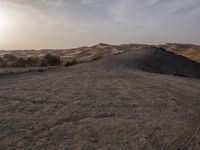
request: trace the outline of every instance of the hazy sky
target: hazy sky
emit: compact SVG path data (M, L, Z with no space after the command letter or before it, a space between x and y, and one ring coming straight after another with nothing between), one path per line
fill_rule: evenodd
M124 43L151 43L153 44L171 42L180 42L200 44L200 0L0 0L0 49L31 49L54 48L66 48L82 46L95 44L101 42L117 44Z

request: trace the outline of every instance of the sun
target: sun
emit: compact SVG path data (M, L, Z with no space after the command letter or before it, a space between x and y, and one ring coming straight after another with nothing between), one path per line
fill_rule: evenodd
M9 18L7 15L1 12L0 13L0 31L6 30L7 26L9 26L10 23Z
M8 23L8 19L4 14L0 13L0 28L3 28L8 25L9 21Z
M1 10L0 11L0 42L1 44L5 42L9 41L9 38L13 31L12 27L11 29L12 23L9 13L8 15L5 11Z

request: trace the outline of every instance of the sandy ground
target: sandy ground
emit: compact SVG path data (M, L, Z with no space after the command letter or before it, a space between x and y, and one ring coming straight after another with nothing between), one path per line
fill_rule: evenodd
M65 68L61 68L42 72L32 72L20 74L0 76L0 149L41 150L98 150L143 150L150 149L154 150L173 149L183 149L200 150L200 79L179 77L178 76L150 73L135 69L124 64L106 58L92 62L85 63Z

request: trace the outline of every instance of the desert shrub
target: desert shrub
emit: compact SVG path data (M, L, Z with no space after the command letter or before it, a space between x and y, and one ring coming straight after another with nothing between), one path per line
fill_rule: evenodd
M77 64L77 61L75 60L70 60L72 61L67 61L65 64L65 66L71 66Z
M37 66L39 63L39 59L38 58L28 57L30 58L26 59L26 65L29 66Z
M0 58L0 67L7 67L7 62L2 58Z
M27 66L26 59L19 57L21 58L17 58L17 60L10 65L13 67L26 67Z
M60 57L52 55L53 54L47 54L41 61L40 66L54 66L62 64L61 63Z
M12 62L17 61L17 57L13 55L9 54L6 54L2 57L4 57L4 59L10 62Z

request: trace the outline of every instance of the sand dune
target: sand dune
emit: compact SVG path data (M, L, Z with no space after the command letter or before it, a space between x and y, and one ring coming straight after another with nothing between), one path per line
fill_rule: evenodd
M51 50L52 49L36 50L22 50L4 51L0 51L0 57L8 53L18 57L28 58L29 57L36 57L41 59L48 53L59 56L61 59L63 66L66 64L71 64L71 62L81 63L88 62L104 58L104 57L112 55L117 55L126 52L130 51L132 55L138 55L137 61L135 56L132 61L134 63L135 67L146 71L153 72L161 73L178 75L188 77L186 76L197 77L200 70L196 69L200 60L200 46L196 45L186 44L182 44L170 43L163 45L156 45L134 44L111 45L103 43L98 44L90 47L83 47L71 49ZM0 68L0 73L20 72L45 69L46 68L41 68L37 69L37 67L27 67L25 68ZM164 48L166 51L157 51L159 50L154 51L151 49L152 47L156 48ZM138 49L142 48L148 48L148 52L143 52L139 53ZM127 59L130 57L126 55ZM173 53L165 52L168 51ZM142 66L145 64L147 66ZM150 56L153 55L154 57ZM141 66L135 66L140 65Z
M1 57L5 54L9 53L18 57L37 57L41 58L44 56L48 53L49 53L60 56L64 63L65 62L75 59L80 62L89 61L102 57L112 54L118 54L135 49L135 48L148 47L154 46L159 47L161 47L167 50L175 53L179 55L181 55L190 59L197 62L200 62L200 46L196 45L186 44L182 44L170 43L163 45L155 45L135 44L128 44L116 45L112 45L101 43L98 44L90 47L83 47L72 49L51 50L47 49L41 50L22 50L4 51L0 51L0 57Z
M165 45L162 45L162 47L169 51L174 52L178 54L188 58L192 60L200 63L200 45L183 44L170 43L169 43Z

